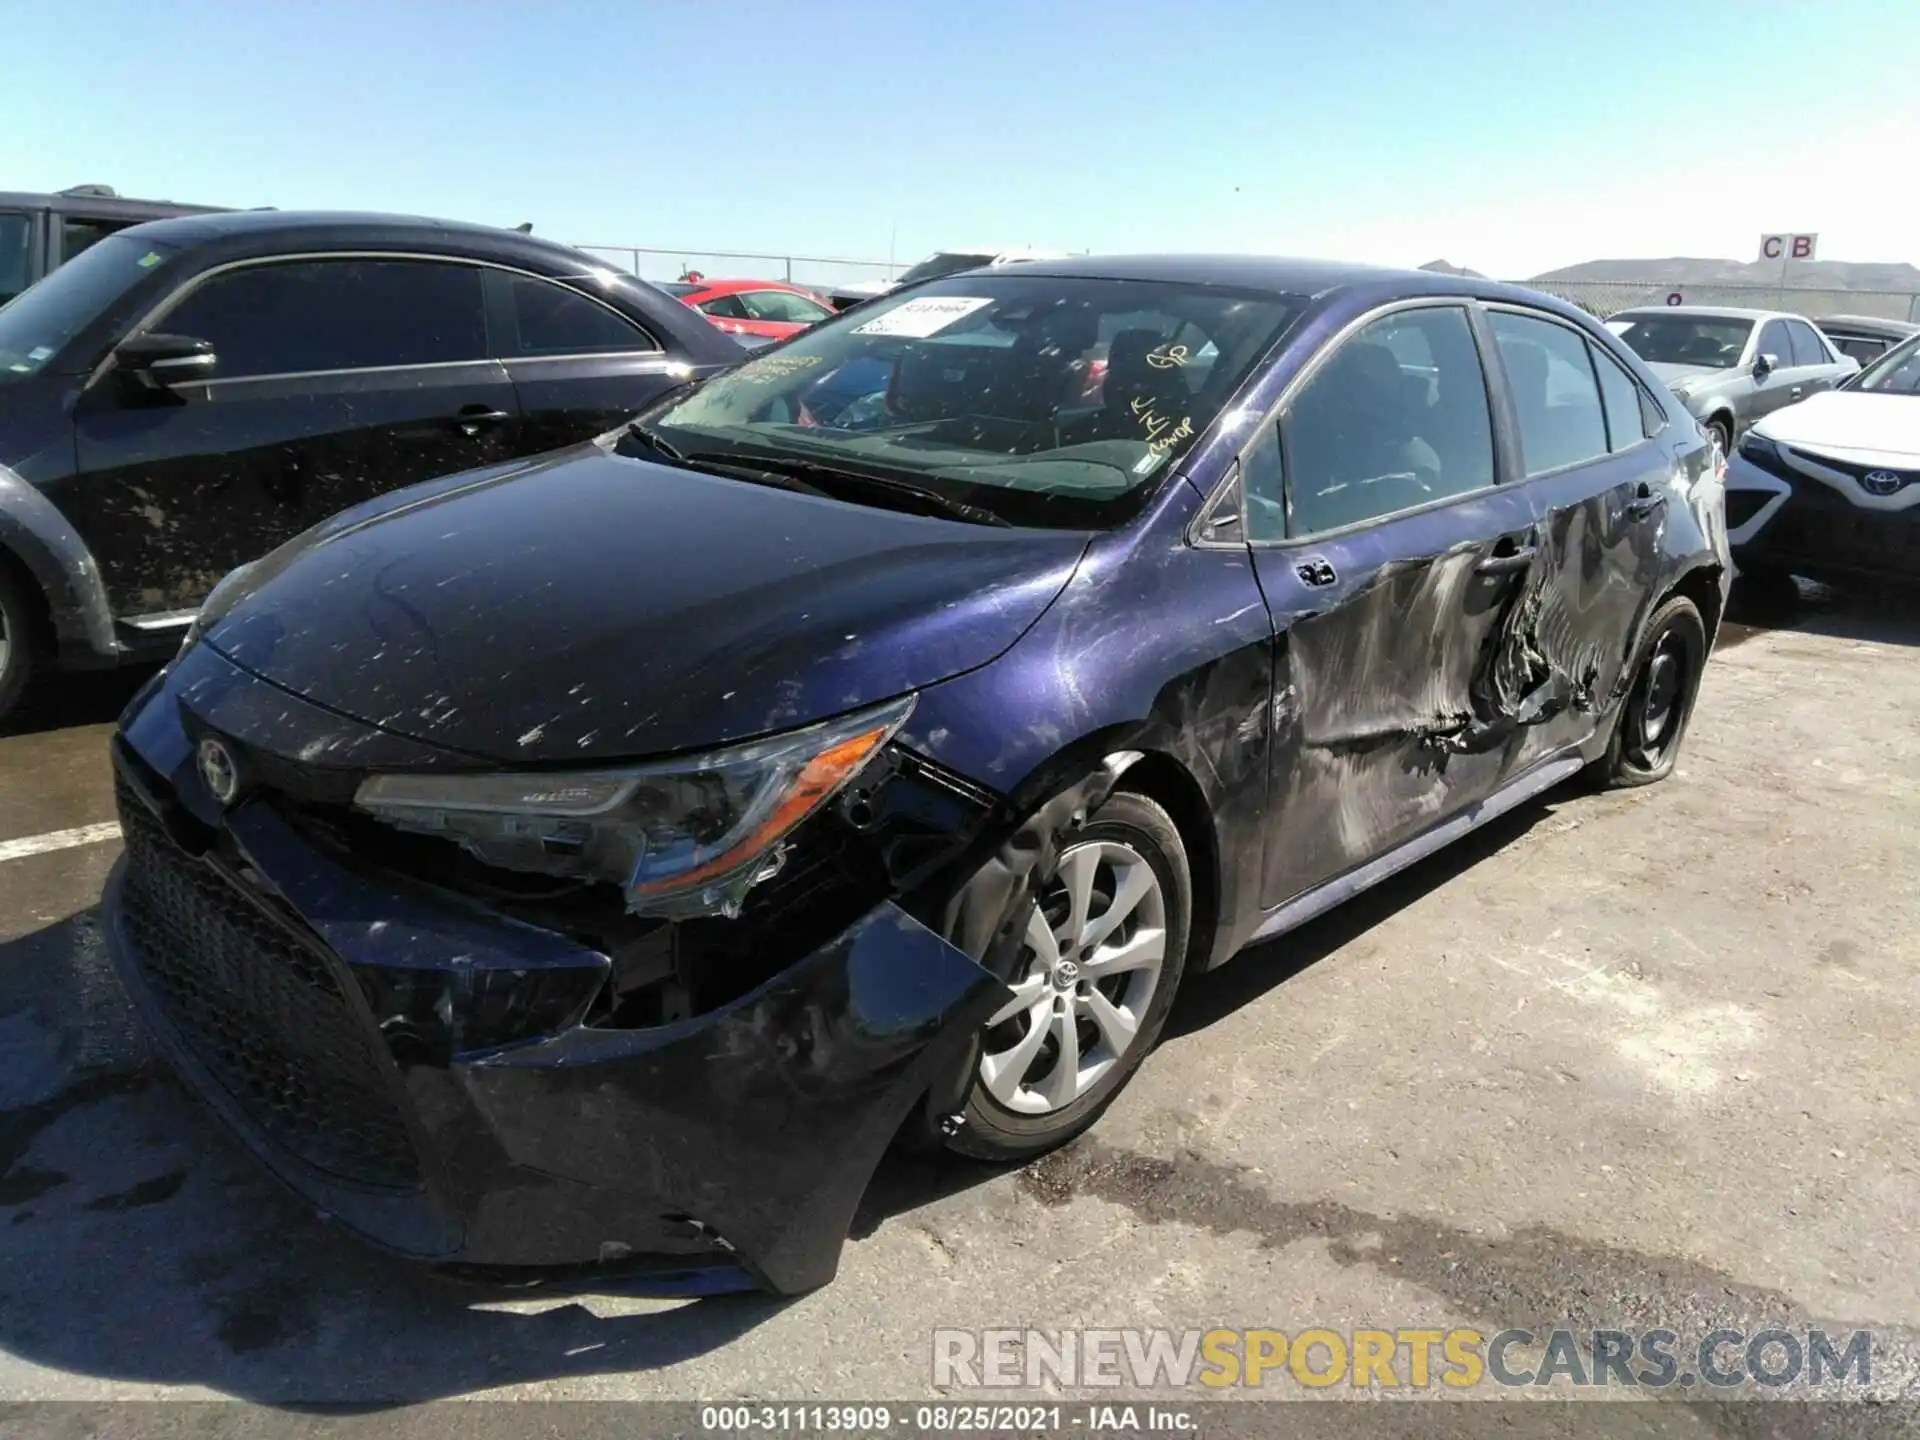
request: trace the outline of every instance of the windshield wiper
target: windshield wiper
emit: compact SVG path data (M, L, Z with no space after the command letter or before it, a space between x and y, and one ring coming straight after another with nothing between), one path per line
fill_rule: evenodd
M680 451L636 422L628 426L618 445L634 440L648 455L678 467L721 474L823 498L846 498L844 491L853 491L911 500L922 513L931 512L982 525L1010 527L1013 523L990 510L898 477L784 456L767 456L748 452Z
M808 484L818 493L833 495L847 490L910 500L923 510L978 524L1010 529L1012 522L993 511L896 476L782 456L757 456L726 456L733 465L758 468Z
M637 442L640 448L655 457L676 464L684 463L685 458L680 451L647 429L637 418L626 425L614 449L619 450L629 441Z
M702 473L718 473L760 484L769 484L779 488L826 497L827 491L774 469L721 452L700 451L684 453L634 421L629 425L614 448L622 453L631 453L620 448L631 438L645 454L665 464Z
M726 452L696 451L675 457L686 468L722 474L774 487L824 498L832 498L828 491L777 466L767 464L756 458Z

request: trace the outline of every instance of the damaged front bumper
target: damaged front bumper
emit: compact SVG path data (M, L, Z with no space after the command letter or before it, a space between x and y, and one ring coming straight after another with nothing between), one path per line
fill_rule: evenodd
M855 1209L881 1155L915 1104L953 1072L1005 989L980 964L887 900L755 987L708 1012L637 1029L584 1021L610 959L561 933L447 904L427 890L382 878L315 845L265 787L221 811L196 776L188 725L233 722L267 704L281 717L303 710L341 741L345 723L216 660L190 655L130 706L114 755L127 849L105 897L109 946L126 987L180 1072L282 1180L328 1215L393 1251L442 1265L470 1268L616 1266L656 1293L708 1293L756 1286L791 1294L831 1280ZM504 1028L528 1038L486 1046Z

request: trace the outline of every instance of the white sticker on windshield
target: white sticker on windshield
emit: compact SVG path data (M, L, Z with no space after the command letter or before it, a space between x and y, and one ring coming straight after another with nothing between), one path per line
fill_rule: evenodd
M924 296L911 299L889 311L855 327L854 334L914 338L927 338L990 303L990 298L942 296Z
M55 353L52 346L39 346L30 350L27 355L27 359L32 362L40 362L49 358Z

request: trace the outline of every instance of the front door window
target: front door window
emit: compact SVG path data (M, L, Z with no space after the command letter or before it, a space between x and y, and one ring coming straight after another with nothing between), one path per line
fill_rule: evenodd
M1345 341L1291 402L1282 423L1286 475L1285 534L1296 538L1320 534L1493 485L1495 473L1491 418L1483 369L1466 311L1455 305L1404 310L1379 319ZM1249 470L1249 539L1281 539L1282 508L1260 491L1279 477L1275 466Z

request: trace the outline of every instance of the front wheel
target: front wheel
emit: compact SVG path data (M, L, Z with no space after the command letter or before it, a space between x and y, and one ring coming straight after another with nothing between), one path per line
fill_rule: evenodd
M1183 971L1192 910L1190 867L1177 829L1162 807L1142 795L1124 792L1113 795L1062 850L1055 874L1032 905L1006 1002L986 1023L962 1124L946 1143L952 1150L976 1158L1000 1161L1025 1159L1055 1147L1088 1128L1125 1085L1159 1036Z
M1604 757L1598 762L1603 784L1621 788L1649 784L1664 779L1672 771L1690 718L1707 657L1705 626L1697 606L1685 596L1674 596L1662 604L1652 616L1635 661L1631 685L1615 719L1615 729Z
M25 693L36 669L40 648L39 616L31 588L5 554L0 554L0 723L4 723Z
M1725 416L1716 416L1702 423L1703 429L1711 441L1716 445L1723 456L1730 456L1732 452L1732 427L1730 422Z

